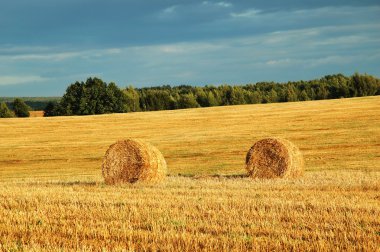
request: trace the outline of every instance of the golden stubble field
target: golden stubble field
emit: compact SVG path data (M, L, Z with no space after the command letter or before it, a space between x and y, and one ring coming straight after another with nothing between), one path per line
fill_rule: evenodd
M355 250L380 251L380 97L361 98L294 103L249 105L155 112L75 117L0 119L0 250L77 250L92 251L105 250L156 251L198 251L202 250L225 251L265 250ZM110 144L126 137L139 138L150 142L159 148L166 158L170 175L165 182L157 185L143 184L108 186L103 183L100 168L103 155ZM245 154L255 141L268 136L286 137L301 148L306 162L306 172L303 179L252 180L243 177Z

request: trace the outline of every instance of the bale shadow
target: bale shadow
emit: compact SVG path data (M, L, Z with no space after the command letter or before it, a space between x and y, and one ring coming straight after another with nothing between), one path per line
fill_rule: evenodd
M79 186L93 187L98 186L104 184L103 182L93 181L53 181L47 181L45 182L30 182L27 184L31 185L35 185L54 186L60 186L64 187Z
M71 186L76 186L74 185L83 186L97 186L103 184L102 182L88 181L71 181L69 182L53 182L54 185Z
M207 175L197 175L181 174L177 174L179 175L175 175L175 177L183 177L192 179L196 180L209 179L238 179L247 178L250 177L246 174L237 174L223 175L219 174ZM172 177L174 177L173 175Z

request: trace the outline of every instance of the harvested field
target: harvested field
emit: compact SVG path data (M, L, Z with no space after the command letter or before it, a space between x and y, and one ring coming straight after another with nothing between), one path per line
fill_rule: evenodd
M257 140L268 137L281 137L289 140L299 147L305 157L305 171L336 170L361 170L374 171L379 170L380 157L379 153L380 143L380 97L359 98L289 103L248 105L181 110L93 116L14 119L0 119L0 180L37 178L50 180L58 178L62 179L77 180L90 179L96 181L102 180L100 167L104 154L109 146L119 139L136 138L148 141L162 152L168 164L169 174L174 175L178 174L195 175L220 174L245 174L245 159L247 151Z
M30 117L43 117L44 115L44 111L30 111Z
M380 97L361 98L278 104L249 105L170 111L74 117L0 119L0 250L50 251L55 250L90 251L107 250L190 251L311 250L378 251L380 239L380 113ZM118 139L139 138L152 143L162 152L168 164L169 176L163 183L152 185L138 183L114 186L104 184L101 172L102 159L108 147ZM305 174L302 178L262 180L246 178L245 157L248 149L258 140L267 137L287 138L300 148L305 160Z
M92 250L96 251L100 248L116 250L128 249L132 250L198 251L297 250L350 251L354 250L377 251L380 240L380 194L380 172L339 171L308 172L302 180L275 179L252 182L251 178L239 179L210 178L197 180L181 177L171 177L161 184L151 186L140 184L117 186L108 186L91 182L58 182L0 183L0 243L4 249L19 248L26 250Z

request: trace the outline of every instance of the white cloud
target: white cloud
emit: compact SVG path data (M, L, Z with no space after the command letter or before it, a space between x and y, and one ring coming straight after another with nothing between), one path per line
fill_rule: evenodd
M199 42L179 43L135 48L135 52L132 57L139 58L142 68L150 70L143 78L136 76L133 83L156 83L160 79L173 80L173 83L186 83L190 80L208 83L234 82L238 81L243 82L255 81L256 75L269 80L282 81L278 77L293 79L290 69L295 69L302 72L295 78L307 78L310 73L319 74L319 72L326 73L324 69L341 69L368 61L372 51L356 50L369 43L373 43L380 37L375 33L369 36L355 32L359 30L368 29L377 29L377 27L360 25L356 26L347 25L345 26L331 26L274 32L258 35L226 39L222 39L206 42ZM184 73L191 68L191 75L180 75L174 73ZM209 75L214 72L218 73L225 78L217 79L216 75ZM379 61L379 55L369 60ZM347 50L351 51L353 55L346 55ZM147 81L148 76L161 76L156 78L152 77ZM347 48L340 51L343 45ZM129 56L130 49L126 48ZM343 44L347 38L348 43ZM338 42L333 43L334 39Z
M318 26L324 23L328 23L332 24L339 23L343 20L348 24L354 25L361 23L365 20L368 20L372 17L378 17L380 10L380 6L364 6L360 7L344 6L337 7L333 6L326 7L294 10L283 10L271 12L264 12L259 9L247 9L240 12L234 12L230 13L231 21L238 21L240 20L244 22L248 19L258 21L258 25L272 25L287 26L297 28L301 24L307 24L310 26Z
M282 65L286 65L290 63L292 61L288 58L284 59L270 60L264 63L267 65L273 66Z
M361 57L348 55L330 55L322 57L307 60L307 67L312 68L313 68L324 65L343 65L348 64L352 62L356 59L357 60L361 60Z
M191 43L181 43L162 45L157 45L142 47L138 47L143 50L149 49L152 51L164 53L169 54L183 54L196 53L200 53L208 51L215 51L224 48L223 45L216 43L198 42L199 43L195 42Z
M162 11L164 14L171 14L175 12L178 6L174 5L175 6L171 6L166 8Z
M328 48L337 46L339 48L346 46L362 46L368 43L380 43L380 33L376 32L375 31L380 31L380 25L371 25L351 25L329 26L310 28L277 31L256 36L250 36L236 40L245 46L263 46L261 47L273 46L287 48L287 47L296 46L299 48L312 48L323 47ZM366 32L362 33L356 31L373 31L375 32Z
M9 57L10 60L21 61L44 60L59 61L67 60L66 59L77 57L82 53L78 52L62 52L62 53L42 54L28 54L14 55Z
M321 74L325 74L327 70L334 72L343 69L350 74L354 71L365 71L376 74L369 66L376 66L380 60L380 54L373 53L375 46L380 43L380 24L341 25L279 31L242 37L236 37L195 42L171 43L156 45L133 46L116 48L112 47L100 49L61 51L54 48L20 50L12 49L0 53L0 75L4 75L0 80L1 85L42 81L47 79L35 75L56 77L58 73L63 83L68 83L72 80L83 79L92 75L83 73L94 73L107 80L114 80L121 86L127 83L133 83L138 86L144 85L175 84L187 83L192 84L227 83L247 83L265 79L277 81L291 80L295 78L309 78L311 73L315 76ZM30 68L27 72L20 72L19 78L15 71L19 61L33 64L34 69ZM58 60L51 65L53 59ZM51 78L50 83L55 80Z
M108 48L110 49L106 49L104 52L107 54L120 54L122 52L121 48Z
M203 0L202 5L214 6L217 7L228 8L233 6L232 3L224 1L216 2L208 1L204 1Z
M156 17L159 19L164 20L170 19L177 18L179 10L180 12L181 5L171 5L173 6L169 6L163 9L159 10Z
M34 75L24 76L1 76L0 74L0 86L11 85L21 84L25 83L42 82L49 80L50 79L39 76Z
M232 7L232 4L231 3L222 1L223 2L217 2L216 5L220 7L227 8Z
M348 18L353 16L353 15L369 13L375 13L380 11L380 7L378 6L362 6L358 7L348 6L339 6L337 7L333 6L327 6L329 7L324 7L312 9L302 9L291 11L289 13L296 16L301 16L309 18L313 18L330 17L334 18L341 17L346 17ZM282 12L280 13L284 13L286 12Z
M156 48L160 51L164 53L173 54L175 54L184 53L185 51L183 47L176 45L164 45L162 46L156 46Z
M39 46L15 46L5 45L1 45L0 50L0 54L18 54L26 52L34 52L34 53L38 52L42 53L43 52L49 52L52 48L53 47Z
M248 18L257 17L261 12L261 10L255 9L250 9L242 12L236 13L232 13L229 15L233 18Z
M9 61L51 61L56 62L63 61L75 58L81 58L86 59L97 58L109 55L114 55L122 53L122 48L107 48L103 49L83 50L64 51L63 49L51 48L45 48L43 52L38 49L41 47L29 47L28 51L24 49L20 51L16 48L9 48L6 54L1 55L2 52L0 50L0 60ZM12 54L8 52L13 52Z

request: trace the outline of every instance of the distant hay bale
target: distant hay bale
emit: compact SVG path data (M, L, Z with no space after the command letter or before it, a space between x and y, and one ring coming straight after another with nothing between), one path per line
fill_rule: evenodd
M303 157L299 149L294 144L287 140L278 138L266 138L268 139L263 139L255 143L248 152L246 158L246 168L250 177L255 178L275 178L279 177L284 178L291 178L298 177L303 175L304 163Z
M125 183L133 183L139 181L145 181L156 182L166 178L167 168L166 162L160 151L150 144L139 140L128 139L126 140L118 141L110 146L105 155L102 166L102 174L105 180L106 184Z

